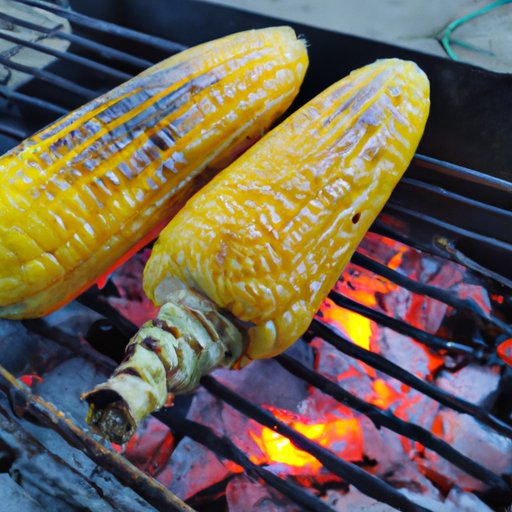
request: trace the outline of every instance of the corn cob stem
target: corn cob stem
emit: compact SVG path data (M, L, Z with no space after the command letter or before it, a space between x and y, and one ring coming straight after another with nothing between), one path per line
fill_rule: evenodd
M145 323L128 344L123 362L108 381L82 396L89 404L88 422L95 431L119 444L126 443L135 430L138 422L155 410L164 406L175 393L186 393L196 388L202 376L221 366L230 367L241 357L246 347L245 338L242 332L226 314L220 312L218 307L208 299L189 289L182 289L170 293L155 319Z

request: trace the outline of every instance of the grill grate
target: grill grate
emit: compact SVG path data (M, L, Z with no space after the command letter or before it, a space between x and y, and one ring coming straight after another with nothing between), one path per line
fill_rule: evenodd
M72 44L68 52L51 50L36 42L27 44L32 49L54 55L60 60L48 70L41 70L15 63L6 57L0 57L1 65L24 72L34 77L32 82L17 92L0 85L0 96L5 99L4 111L10 114L0 117L0 133L9 136L4 149L27 136L56 117L111 88L158 60L162 52L168 55L186 48L180 44L92 18L64 8L34 0L13 0L20 3L44 9L64 17L71 23L73 34L63 32L58 25L50 31L18 18L0 12L0 20L67 40ZM419 225L424 236L410 236L381 219L371 229L411 246L461 263L487 279L490 289L503 290L504 286L512 287L507 270L488 268L473 260L449 241L455 234L508 258L512 252L512 241L500 230L512 221L512 214L500 200L512 191L512 185L504 180L418 153L412 165L419 172L403 181L384 212L407 224ZM510 488L502 478L460 453L434 434L356 397L286 354L276 358L286 370L351 408L367 416L379 427L384 427L419 442L466 472L491 486L493 492L506 498L511 496ZM205 377L201 383L210 393L261 424L274 429L317 458L328 469L369 496L405 511L425 511L388 484L351 463L343 460L278 420L269 412L234 393L211 377ZM355 358L419 391L453 410L471 415L503 435L512 438L512 427L483 408L456 397L419 378L379 355L354 345L319 320L314 320L305 336L306 341L318 335L349 357ZM247 474L261 479L307 510L331 510L326 504L304 489L254 464L228 439L218 437L209 427L179 418L163 409L154 415L164 423L244 468ZM113 457L100 449L85 432L72 432L62 421L48 420L52 407L33 397L3 370L0 376L0 388L11 397L15 396L26 410L16 410L21 416L30 414L88 452L100 464L119 475L126 469L122 457ZM329 297L341 306L418 340L432 349L461 354L470 360L498 360L495 354L496 346L476 340L470 345L440 338L401 321L381 314L333 291ZM502 320L486 313L474 300L458 298L450 292L415 281L357 252L352 259L353 263L413 292L426 295L457 309L469 312L479 323L492 325L510 337L512 328ZM463 210L470 209L486 221L477 225L453 224L432 215L427 201L439 202L439 197ZM125 481L158 508L170 507L179 510L190 510L175 500L166 489L154 487L149 477L144 477L143 485L125 476ZM25 324L33 331L47 335L97 363L99 355L57 329L50 329L41 321L30 321ZM136 327L90 292L80 300L104 315L128 337ZM439 176L478 184L480 200L432 184ZM69 78L68 66L97 75L84 86ZM142 45L141 57L122 50L123 41ZM40 113L35 122L27 120L24 112L27 107L35 107ZM14 44L26 44L23 40L10 35L0 35ZM413 205L417 193L428 199L420 205ZM433 173L428 182L421 180L425 169ZM433 239L428 236L434 229L444 236ZM60 90L49 95L46 83ZM95 40L110 35L109 45ZM121 42L120 49L113 45L118 38ZM112 368L111 363L102 359L108 368Z
M340 336L330 327L314 319L311 325L312 329L307 333L310 337L317 335L348 356L355 358L415 389L444 405L458 412L469 414L502 433L508 437L512 437L512 427L494 416L484 409L452 395L429 383L422 380L380 355L367 350L354 344Z

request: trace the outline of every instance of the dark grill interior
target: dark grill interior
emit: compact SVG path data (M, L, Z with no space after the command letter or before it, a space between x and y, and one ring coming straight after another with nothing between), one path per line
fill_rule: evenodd
M296 27L310 41L312 67L297 106L354 67L389 54L415 59L427 72L433 83L433 111L422 146L387 207L372 228L373 232L466 267L468 275L484 285L492 297L503 297L490 314L471 298L461 298L450 291L412 279L359 251L353 256L352 263L417 294L428 296L457 310L474 325L470 338L446 339L379 312L334 290L328 297L338 305L414 339L437 353L458 359L459 364L504 365L496 353L497 346L512 335L510 291L512 287L511 174L507 162L512 161L511 147L496 139L508 137L506 105L512 105L510 78L376 43L304 27ZM123 4L122 14L110 0L103 3L71 2L73 10L33 0L15 0L26 5L43 7L70 20L72 34L56 26L49 35L71 42L68 51L49 50L37 42L27 43L15 36L1 36L8 41L53 54L58 60L43 70L12 62L9 56L0 55L0 64L35 77L16 92L0 84L0 151L4 151L59 116L106 91L155 62L190 45L231 31L274 24L273 20L188 1L155 1L151 12L139 12L141 2L133 0ZM512 499L512 493L508 481L466 456L432 432L360 399L286 353L275 359L287 371L368 418L379 428L383 427L416 441L490 487L482 496L493 506L506 506ZM0 367L0 388L11 400L15 413L59 432L72 445L86 451L88 455L158 509L191 510L151 477L143 475L120 456L103 448L86 433L58 415L51 405L31 394ZM201 384L208 392L249 417L292 440L296 446L313 455L328 470L373 498L404 511L428 510L414 503L385 481L334 454L277 419L271 412L235 393L213 377L205 377ZM509 405L490 410L463 400L412 374L382 356L353 344L320 317L315 319L300 344L319 337L350 358L355 358L455 411L470 415L506 437L512 438ZM253 463L234 442L198 422L187 420L173 408L160 411L154 415L178 434L189 437L242 467L248 475L262 480L305 510L333 510L327 504L296 482L280 478L266 468ZM52 339L109 370L113 368L112 360L40 320L24 322L28 329ZM106 317L120 338L126 341L136 327L103 300L108 288L87 292L79 301ZM9 24L39 30L31 22L0 12L0 19ZM351 46L350 56L331 50L349 41ZM88 15L137 26L136 31ZM485 106L473 104L486 87ZM212 21L227 16L229 21L214 29ZM110 356L116 356L111 346L99 349ZM475 116L487 130L475 130ZM205 19L211 20L200 30L192 30ZM491 139L497 150L491 152L486 145ZM190 502L201 508L200 496ZM509 395L511 389L501 389L501 397ZM163 39L163 17L167 22Z

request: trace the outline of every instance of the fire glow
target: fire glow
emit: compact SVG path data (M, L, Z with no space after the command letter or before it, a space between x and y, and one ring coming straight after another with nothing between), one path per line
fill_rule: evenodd
M370 351L370 344L372 333L372 322L363 316L345 309L339 308L330 299L325 299L320 309L322 318L325 322L335 326L339 330L347 336L352 342L365 349Z
M423 428L449 443L459 442L475 430L475 426L471 421L460 436L455 426L459 420L426 395L355 358L348 357L332 343L316 335L305 342L299 341L290 357L299 359L309 369L336 384L366 406L350 408L341 398L335 399L319 386L308 385L269 361L255 362L259 367L250 374L253 364L237 373L238 380L225 370L219 370L219 379L237 391L248 393L253 401L271 412L277 422L283 423L302 436L347 462L354 463L380 478L391 476L398 487L412 486L430 493L431 482L448 493L454 484L468 491L479 490L478 482L457 472L457 468L445 469L443 458L416 441L392 428L380 428L378 408L395 418ZM247 484L244 467L230 460L220 459L207 449L177 440L166 430L152 430L152 419L143 432L124 448L124 455L142 470L156 477L179 495L187 498L204 489L214 488L221 481L231 478L226 491L226 499L235 512L247 510L247 495L254 492L258 502L266 502L269 494L256 483ZM320 492L340 485L340 477L326 468L312 455L273 428L268 428L232 410L206 391L195 398L188 415L192 421L217 427L219 434L233 440L252 462L281 477ZM455 386L457 370L453 372L444 355L431 350L414 338L339 306L333 300L325 299L316 318L330 327L351 343L381 356L421 379L445 386ZM423 331L450 339L452 326L448 321L456 311L444 303L403 287L361 266L350 263L335 286L335 292L384 315L414 326ZM414 280L440 286L462 297L474 299L486 312L489 300L486 290L465 277L457 264L437 262L412 249L369 233L359 249L362 254ZM496 353L507 363L511 359L512 339L502 339ZM196 462L192 460L191 449L200 454ZM465 378L471 386L473 368Z
M392 387L383 379L377 379L372 382L372 388L374 392L372 395L367 397L367 401L380 408L385 409L389 408L392 404L396 402L402 398L402 394L398 392Z
M338 403L323 408L323 413L315 401L317 397L311 389L311 396L305 401L304 410L308 411L305 415L265 405L278 419L321 446L329 449L346 460L363 461L365 451L363 430L360 420L349 409ZM350 380L360 382L366 379L368 389L361 397L369 403L383 410L389 409L407 421L409 408L417 406L419 396L411 391L408 386L400 385L377 373L375 369L361 362L357 363L328 376L344 388ZM251 456L251 461L260 464L281 464L286 466L288 473L309 475L318 473L322 466L313 456L295 446L292 441L269 428L258 426L255 422L248 434L263 453ZM319 317L323 322L331 325L353 343L367 350L378 350L379 344L380 327L374 322L359 314L338 306L329 299L325 299L320 308ZM397 285L386 279L361 270L352 264L348 266L335 289L355 301L375 309L382 309L382 297L403 293ZM394 270L407 265L408 247L395 243L381 246L381 252L385 252L384 262ZM425 350L428 361L425 370L427 379L432 369L442 364L442 358ZM409 308L417 309L414 298L410 298ZM316 370L322 372L322 364L316 361Z
M314 422L303 416L281 409L267 407L276 417L309 439L313 440L323 447L337 447L337 453L344 458L351 460L360 460L362 456L363 439L361 426L357 418L338 418L333 415L319 423ZM294 467L306 467L312 472L318 471L322 466L318 460L308 453L298 448L287 438L264 426L259 433L250 430L249 434L263 452L263 457L252 455L251 460L258 464L282 463Z
M345 460L362 461L364 452L364 439L362 427L359 419L351 416L351 412L340 405L338 409L325 415L319 420L313 421L309 417L286 410L269 406L265 406L275 417L306 437L322 446L330 449ZM315 457L295 446L292 441L272 429L258 426L255 422L248 434L260 449L262 453L258 455L250 455L252 462L259 464L283 464L291 468L301 468L303 474L315 474L321 469L322 465ZM380 408L386 409L395 403L404 399L404 395L396 390L382 379L377 379L372 382L372 393L366 397L367 401ZM351 417L340 417L347 414Z

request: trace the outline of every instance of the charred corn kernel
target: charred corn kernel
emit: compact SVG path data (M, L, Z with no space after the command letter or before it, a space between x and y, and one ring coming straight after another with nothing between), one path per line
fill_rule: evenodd
M105 95L84 106L28 139L0 159L0 316L14 318L34 317L48 313L73 298L111 269L120 258L156 236L156 230L170 219L199 186L261 136L271 123L287 109L297 93L308 64L305 46L287 26L239 33L204 44L167 59Z
M202 373L223 364L231 365L242 354L247 360L274 356L285 349L304 333L321 302L332 287L360 241L383 206L411 160L423 132L429 110L429 84L425 75L414 63L392 59L382 60L358 70L323 92L262 139L194 196L161 233L145 269L144 284L146 293L157 305L177 304L177 294L198 293L210 302L209 316L216 307L244 337L239 338L224 331L213 331L207 340L197 344L197 337L181 329L178 340L189 339L195 348L195 358L186 360L178 354L178 365L160 353L157 358L166 372L165 393L161 381L139 378L140 388L132 380L130 391L120 390L116 375L85 397L91 405L91 423L108 436L112 436L112 425L126 434L132 431L138 419L164 403L166 393L193 389ZM143 344L149 339L157 339L160 345L167 343L166 334L175 323L173 318L167 318L161 333L147 330L156 324L144 326L132 342ZM142 377L143 358L132 359L128 353L122 368ZM219 344L229 354L203 362L206 353L211 354ZM177 387L174 377L178 367L188 382Z

